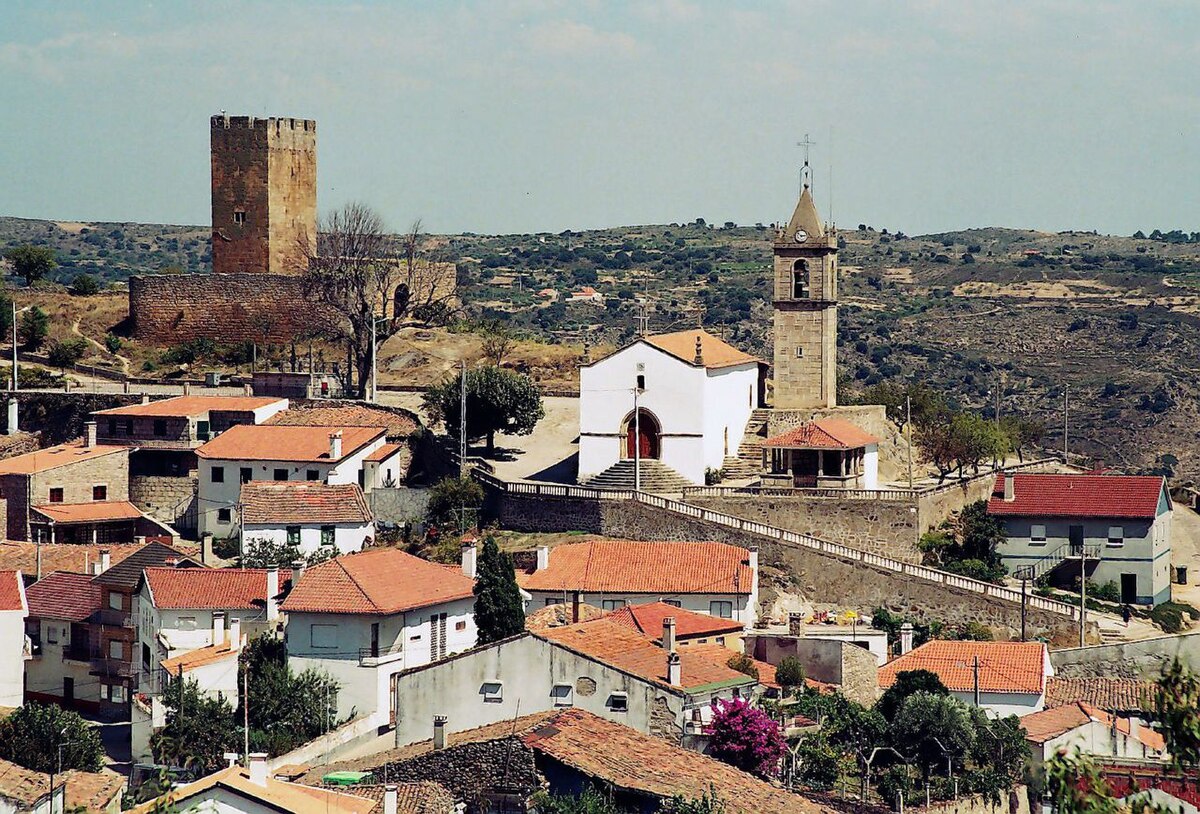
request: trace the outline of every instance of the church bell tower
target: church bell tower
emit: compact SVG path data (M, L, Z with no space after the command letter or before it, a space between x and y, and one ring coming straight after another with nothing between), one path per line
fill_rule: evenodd
M786 226L776 230L773 246L774 278L774 409L832 408L836 406L837 362L837 237L835 228L823 224L818 215L811 191L811 172L806 159L802 173L802 190L795 211Z

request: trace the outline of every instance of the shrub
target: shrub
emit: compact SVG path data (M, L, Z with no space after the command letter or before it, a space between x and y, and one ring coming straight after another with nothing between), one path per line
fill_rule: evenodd
M105 337L104 344L107 350L111 353L116 354L122 349L124 343L122 339L114 334L108 333Z
M71 367L83 358L88 346L86 340L79 338L71 338L63 340L57 340L52 343L48 351L48 360L51 365L63 369Z
M776 681L786 690L792 688L805 686L805 671L801 662L797 657L789 655L782 658L776 669Z
M100 292L101 288L100 282L92 275L86 273L82 273L75 276L69 289L69 293L74 296L91 296Z
M1120 590L1115 581L1109 581L1101 585L1098 585L1089 581L1088 588L1088 594L1095 599L1112 602L1121 602Z
M786 752L787 748L777 723L764 712L751 705L747 700L738 698L729 701L715 700L713 704L714 711L709 738L710 754L715 758L741 769L765 778L778 775L780 761Z
M759 679L759 672L752 659L747 654L734 654L727 662L727 666L732 669L756 679Z

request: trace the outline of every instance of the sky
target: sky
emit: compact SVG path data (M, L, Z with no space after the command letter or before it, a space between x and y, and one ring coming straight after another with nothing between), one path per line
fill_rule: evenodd
M396 231L419 218L430 232L522 233L689 221L768 223L788 218L797 194L802 138L811 136L817 206L844 227L863 223L917 234L989 226L1129 234L1139 228L1200 230L1200 3L1096 0L766 0L762 2L505 0L384 3L257 2L30 2L6 0L0 5L0 215L65 220L209 224L208 119L213 113L310 118L318 122L318 207L323 213L353 200L371 204Z

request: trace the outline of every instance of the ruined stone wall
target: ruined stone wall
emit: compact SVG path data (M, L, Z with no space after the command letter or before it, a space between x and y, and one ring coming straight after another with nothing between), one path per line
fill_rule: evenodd
M1057 676L1067 678L1080 678L1101 677L1154 679L1176 659L1195 669L1200 667L1200 632L1182 635L1164 636L1139 641L1071 648L1051 651L1051 660Z
M129 281L129 310L134 336L140 340L165 345L175 344L200 337L224 343L244 342L279 343L305 337L330 324L337 317L305 296L301 278L284 275L247 274L134 276Z
M0 460L18 456L40 449L39 437L38 433L18 432L11 435L0 436Z
M995 475L987 475L952 485L948 488L923 494L918 498L918 513L922 530L926 531L936 528L952 516L960 512L966 505L989 498L995 482Z
M729 494L719 497L686 497L686 503L832 541L854 548L910 563L921 564L922 556L915 546L922 531L915 501L899 501L806 496L766 496Z
M517 737L450 745L442 750L430 751L411 759L395 761L382 766L372 767L377 777L401 777L408 781L434 781L446 787L455 798L471 804L497 788L517 791L527 794L537 790L541 785L532 750Z
M132 475L129 480L129 500L143 512L185 534L193 534L197 528L197 500L198 478L193 476Z

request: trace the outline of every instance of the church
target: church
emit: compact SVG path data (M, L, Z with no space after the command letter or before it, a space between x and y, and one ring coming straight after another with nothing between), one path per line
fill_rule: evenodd
M579 483L605 488L635 488L634 469L638 469L637 487L652 491L676 491L686 485L703 484L708 470L739 470L750 462L763 484L876 489L878 439L894 436L882 406L838 407L837 398L838 239L836 229L820 220L808 180L810 172L806 161L800 198L789 221L775 230L773 242L773 391L768 401L765 363L701 329L643 336L601 360L585 360L580 369Z

